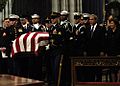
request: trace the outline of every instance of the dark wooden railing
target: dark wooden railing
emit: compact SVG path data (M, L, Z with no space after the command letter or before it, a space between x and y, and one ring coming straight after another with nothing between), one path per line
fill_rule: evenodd
M106 68L111 67L119 67L120 65L120 57L116 57L112 56L108 57L98 57L95 56L91 57L71 57L71 68L72 82L72 86L97 86L99 85L94 85L97 84L97 82L94 82L91 84L90 85L91 82L80 82L77 80L76 67L104 67L102 68L108 67ZM98 82L100 84L102 84L100 86L111 86L110 83L111 82L109 82L105 84L105 81L104 83L102 82ZM120 82L116 82L117 85L114 86L120 86ZM104 85L102 85L103 83Z

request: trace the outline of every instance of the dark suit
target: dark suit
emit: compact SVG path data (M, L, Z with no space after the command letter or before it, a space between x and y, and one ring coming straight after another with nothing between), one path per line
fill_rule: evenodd
M103 44L104 45L103 39L104 41L104 32L102 27L98 25L97 25L93 33L92 34L92 38L91 35L91 26L87 27L87 34L88 32L87 37L87 45L86 46L87 56L99 56L101 51L102 53L103 51L103 46L104 48Z
M104 32L102 27L97 24L97 25L98 26L94 27L94 31L92 34L91 30L91 26L88 26L87 29L87 41L86 48L87 56L100 56L100 53L103 52L104 48ZM100 68L92 67L91 68L89 67L85 69L87 70L83 73L85 73L85 77L87 77L86 80L87 81L101 81L102 79L102 73ZM89 74L88 72L89 70Z

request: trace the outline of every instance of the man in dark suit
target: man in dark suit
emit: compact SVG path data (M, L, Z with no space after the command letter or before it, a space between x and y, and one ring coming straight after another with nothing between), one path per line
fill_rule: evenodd
M99 25L97 22L97 16L93 14L91 14L89 18L89 22L90 24L87 28L88 33L87 36L87 45L86 49L88 57L89 56L96 56L103 55L103 43L104 35L103 28L100 26Z
M100 24L97 23L97 19L98 19L96 15L95 14L91 14L89 17L89 24L90 24L87 28L87 41L86 48L87 56L100 56L104 54L103 52L104 48L103 50L104 43L103 39L104 41L104 32L102 27L98 25ZM88 67L89 74L90 73L92 73L87 76L87 72L86 75L86 76L89 82L90 81L101 81L102 79L101 69L97 68L93 68L93 67L89 69Z

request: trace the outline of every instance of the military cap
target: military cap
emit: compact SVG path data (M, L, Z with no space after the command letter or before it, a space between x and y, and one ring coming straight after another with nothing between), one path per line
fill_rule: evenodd
M18 20L19 18L19 16L15 14L10 14L9 16L9 20L12 21Z
M74 12L73 15L74 15L74 19L79 19L81 16L79 12Z
M83 17L84 19L88 19L90 15L89 13L83 13Z
M60 15L62 16L66 16L70 13L68 11L64 10L62 11L61 11Z
M52 12L50 16L51 19L58 18L60 15L60 13L56 12Z
M11 14L10 13L9 18L13 18L16 19L14 18L18 19L19 17L19 16L15 14Z
M22 15L21 14L20 19L24 19L22 18L27 19L31 18L31 15Z
M22 21L27 18L20 18L20 21Z
M48 17L45 19L45 23L51 23L51 21Z
M34 14L30 17L35 18L39 18L41 17L37 14Z

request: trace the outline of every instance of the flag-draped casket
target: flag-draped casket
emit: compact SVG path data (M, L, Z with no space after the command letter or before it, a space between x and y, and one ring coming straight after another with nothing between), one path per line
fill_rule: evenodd
M39 47L43 47L47 45L48 43L49 34L46 32L31 32L23 34L14 40L12 46L12 56L13 58L15 54L21 52L34 52L36 54L38 51Z

